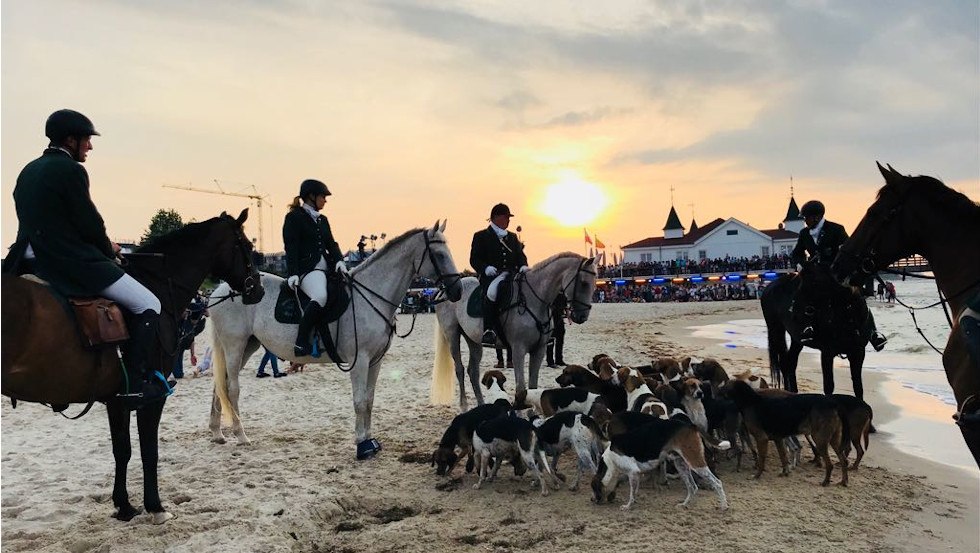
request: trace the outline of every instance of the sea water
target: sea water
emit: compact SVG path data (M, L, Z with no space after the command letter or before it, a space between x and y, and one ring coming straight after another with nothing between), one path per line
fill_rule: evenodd
M956 402L944 372L941 355L927 343L926 338L938 349L943 350L951 329L941 306L915 311L915 321L908 309L899 304L868 298L868 304L874 314L878 329L889 339L883 352L874 352L869 344L863 370L877 372L884 375L883 393L889 402L898 406L899 416L894 420L876 426L880 433L887 436L897 447L912 454L949 465L976 472L977 466L950 416L956 411ZM760 318L694 327L694 336L721 340L724 347L732 349L745 348L767 349L767 332L765 322ZM939 300L935 281L910 277L903 281L897 276L893 281L899 301L914 307L931 305ZM811 366L819 366L819 351L804 347L802 355L813 356L805 362ZM850 391L850 382L836 382L838 391ZM835 367L848 367L847 360L836 358ZM767 367L757 372L765 377L769 372Z

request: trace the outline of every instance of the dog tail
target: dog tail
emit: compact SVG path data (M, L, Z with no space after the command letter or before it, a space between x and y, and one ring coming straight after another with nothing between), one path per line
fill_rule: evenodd
M725 451L731 448L731 443L727 440L719 440L712 436L695 425L704 442L705 443L714 449L721 451Z
M863 430L863 446L865 450L868 450L870 430L872 426L873 411L869 405L865 404L863 407L867 412L867 422Z
M442 405L451 403L453 394L453 383L454 363L449 350L449 342L437 317L437 327L434 331L434 350L435 350L430 403L434 405Z
M845 458L850 453L851 449L850 427L848 410L838 402L836 408L841 424L841 440L840 447L844 454Z

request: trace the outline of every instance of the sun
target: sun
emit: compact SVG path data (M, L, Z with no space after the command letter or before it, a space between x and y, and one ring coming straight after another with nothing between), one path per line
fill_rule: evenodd
M570 173L562 176L561 180L549 186L545 192L542 211L563 226L572 227L587 225L594 221L604 210L608 204L608 200L606 196L598 186L582 179L578 174Z

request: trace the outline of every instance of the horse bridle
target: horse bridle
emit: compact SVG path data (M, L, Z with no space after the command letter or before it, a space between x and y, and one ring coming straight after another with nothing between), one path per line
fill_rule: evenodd
M569 281L561 289L561 293L564 294L571 305L575 305L584 309L590 311L592 307L591 303L587 303L577 299L577 292L579 284L578 274L583 273L590 274L595 276L596 272L585 268L589 261L588 259L583 259L579 264L575 273ZM534 319L537 327L542 334L550 330L551 318L547 318L548 323L544 323L537 318L531 310L527 309L526 301L521 298L520 291L516 303L511 306L514 307L520 306ZM544 304L547 304L527 281L526 273L519 273L518 277L522 277L524 283L538 301ZM571 297L567 293L567 289L574 284ZM576 310L572 307L572 311Z
M244 257L247 276L243 279L243 290L239 292L232 289L227 295L220 297L216 302L210 303L205 307L210 308L235 297L240 296L244 298L250 296L257 288L261 286L261 279L259 274L255 267L251 256L245 245L248 241L244 234L243 229L239 228L236 234L236 254Z
M890 209L872 233L868 240L868 244L862 252L854 253L842 246L838 252L838 256L855 262L855 271L866 278L878 272L878 262L877 258L878 254L874 246L878 241L880 235L889 222L898 215L905 202L905 198L901 197L896 205Z

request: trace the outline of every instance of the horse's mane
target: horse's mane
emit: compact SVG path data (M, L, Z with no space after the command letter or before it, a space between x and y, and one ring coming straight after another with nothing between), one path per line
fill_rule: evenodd
M532 270L537 270L561 258L568 258L572 257L580 259L583 259L582 255L569 251L558 253L535 264L532 268Z
M141 253L167 253L179 248L185 248L187 244L194 243L203 240L214 223L221 220L220 216L201 222L193 223L189 223L179 229L163 235L153 238L146 243L137 248L136 252Z
M949 187L939 180L929 176L921 175L916 177L906 176L902 181L889 183L879 190L877 198L881 199L883 194L893 191L901 193L897 187L901 186L905 191L912 190L918 192L935 201L942 210L950 215L975 218L980 217L980 206L965 195Z
M358 265L354 270L358 270L371 264L373 260L380 256L389 249L393 248L417 234L426 230L425 228L415 228L409 230L387 242L384 246L372 254L365 260Z

